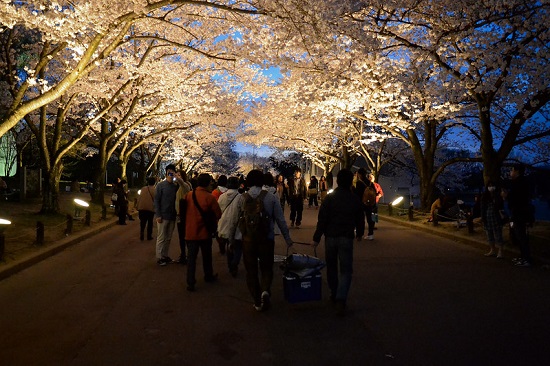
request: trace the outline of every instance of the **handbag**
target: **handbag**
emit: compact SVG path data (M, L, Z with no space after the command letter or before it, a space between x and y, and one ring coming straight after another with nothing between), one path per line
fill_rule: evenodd
M118 195L117 193L113 193L111 197L112 202L113 201L117 201L118 199Z
M205 212L204 212L200 206L196 197L195 190L194 188L192 195L194 203L200 214L201 215L205 225L206 229L212 238L218 237L217 236L217 220L215 216L215 213L211 211Z
M309 188L308 191L308 195L314 195L318 194L318 192L317 188Z

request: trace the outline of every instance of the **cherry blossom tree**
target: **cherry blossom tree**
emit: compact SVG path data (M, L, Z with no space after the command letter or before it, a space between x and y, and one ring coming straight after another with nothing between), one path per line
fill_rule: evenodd
M41 35L42 51L39 58L29 62L13 99L6 112L0 116L0 136L4 134L28 114L58 99L74 84L102 65L122 45L140 40L154 40L173 47L175 55L178 49L183 48L212 59L235 60L235 56L231 54L237 43L233 37L220 38L224 35L231 35L246 24L255 20L251 17L262 13L254 3L228 1L191 1L177 0L171 1L123 0L61 1L39 1L31 3L15 1L4 1L0 3L0 23L9 28L19 25L35 30ZM64 65L65 71L55 80L39 78L40 72L54 64ZM25 97L28 89L36 86L41 91L31 98Z
M550 4L544 0L531 2L494 0L489 2L435 1L424 0L412 3L408 1L396 2L389 5L380 4L376 9L366 6L349 13L347 19L384 39L384 49L399 49L403 46L415 59L424 58L430 60L440 73L440 80L449 88L464 90L465 94L476 107L478 115L462 122L470 125L479 141L485 181L498 180L502 164L516 147L533 140L550 135L550 129L540 113L545 110L550 99L550 87L547 82L550 70L547 44L550 34Z

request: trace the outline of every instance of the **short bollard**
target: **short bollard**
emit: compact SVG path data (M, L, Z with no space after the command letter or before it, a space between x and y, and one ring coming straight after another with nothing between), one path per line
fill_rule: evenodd
M434 212L433 217L433 226L437 226L438 224L438 211L437 208Z
M5 247L5 237L3 233L3 232L0 231L0 261L3 261L4 257Z
M410 205L408 211L408 217L409 221L413 221L414 215L413 211L413 207L414 206Z
M473 216L474 215L468 214L466 219L466 223L469 235L474 233L474 225L473 220Z
M37 221L36 228L36 245L38 245L40 246L44 244L44 223Z
M73 227L73 219L72 215L68 214L66 215L67 221L67 225L65 233L67 236L72 233Z
M388 212L389 216L392 216L393 212L393 207L390 203L388 206Z
M90 210L86 210L85 213L85 220L84 222L86 226L90 226L91 224L91 214Z
M106 220L107 218L107 207L104 203L102 206L101 216L101 220Z

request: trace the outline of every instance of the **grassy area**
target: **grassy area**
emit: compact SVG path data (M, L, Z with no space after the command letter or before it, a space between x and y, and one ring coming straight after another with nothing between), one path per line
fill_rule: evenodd
M459 227L455 222L441 222L436 226L429 222L429 213L413 210L413 219L409 220L408 209L397 209L393 208L391 218L410 223L417 227L423 228L427 228L431 231L439 232L445 234L451 234L456 237L465 239L469 241L476 241L483 244L486 244L486 236L479 218L473 220L473 231L471 234L466 226ZM529 231L531 248L534 256L542 258L546 260L550 260L550 222L546 221L537 221ZM506 247L514 248L509 238L508 229L505 225L503 232ZM379 205L379 215L384 216L389 215L389 209L387 205Z
M11 225L6 225L4 232L5 242L4 259L0 262L0 266L12 262L66 237L68 219L67 215L75 217L75 207L73 200L77 198L89 203L90 217L90 227L84 224L85 209L80 212L81 220L73 220L72 234L77 233L98 224L102 219L102 209L100 205L90 203L90 197L89 193L71 192L61 192L59 201L61 209L61 214L44 215L39 213L41 206L41 199L31 199L19 202L0 201L0 217L11 221ZM37 222L44 224L44 244L37 245ZM107 207L106 220L112 220L114 216L114 209ZM104 202L110 202L110 193ZM130 204L131 210L134 204Z

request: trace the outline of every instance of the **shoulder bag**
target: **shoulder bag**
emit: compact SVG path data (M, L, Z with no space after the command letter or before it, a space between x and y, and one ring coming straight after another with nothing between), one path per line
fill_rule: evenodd
M214 212L210 211L206 212L204 212L200 206L196 197L196 193L194 188L192 194L192 195L194 203L200 214L204 222L206 228L211 237L214 238L217 236L217 221Z

